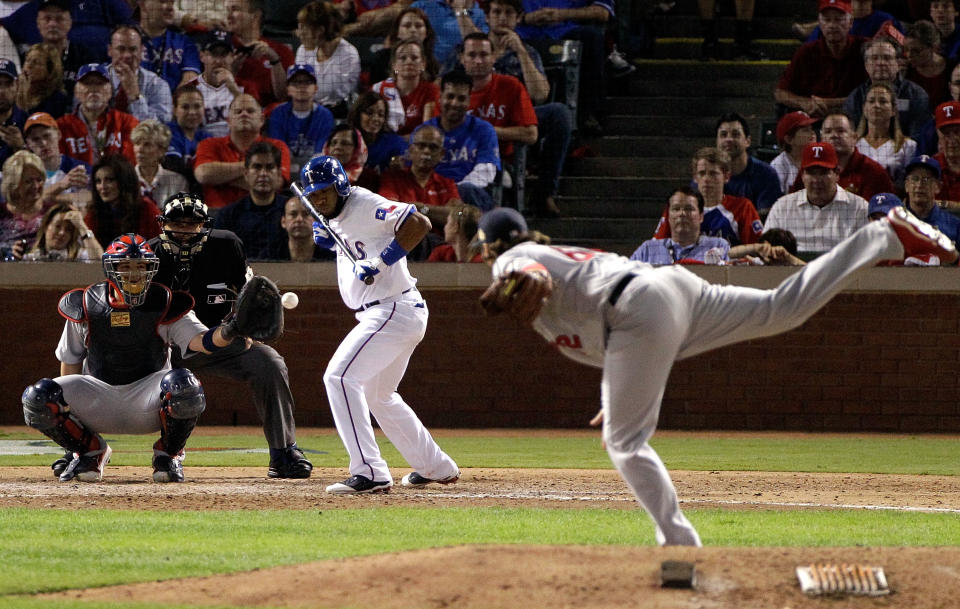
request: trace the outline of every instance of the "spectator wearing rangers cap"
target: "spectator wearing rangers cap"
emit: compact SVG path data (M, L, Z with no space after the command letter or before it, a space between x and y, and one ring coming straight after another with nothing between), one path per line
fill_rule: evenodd
M771 161L771 165L778 174L782 191L789 192L791 186L797 178L802 158L802 153L806 144L815 141L817 137L813 126L818 120L801 111L796 111L784 115L777 124L776 133L778 144L783 151Z
M803 150L801 166L801 177L804 188L780 198L773 207L765 222L765 229L780 228L788 230L797 238L799 252L820 253L832 248L867 222L867 201L861 197L846 191L838 186L840 174L838 154L830 142L810 142Z
M939 163L941 170L940 180L941 184L936 198L960 205L960 101L950 101L939 105L935 112L935 121L940 150L933 158Z
M904 185L907 195L905 203L908 209L918 218L937 228L955 243L960 239L960 219L942 208L937 202L937 196L941 188L942 166L935 158L928 155L918 155L913 158L906 167L906 174Z
M120 153L132 163L136 163L130 133L139 122L133 115L108 107L114 91L105 65L92 63L84 65L78 72L75 90L76 110L58 119L57 123L61 134L61 146L66 154L91 166L97 163L103 155Z

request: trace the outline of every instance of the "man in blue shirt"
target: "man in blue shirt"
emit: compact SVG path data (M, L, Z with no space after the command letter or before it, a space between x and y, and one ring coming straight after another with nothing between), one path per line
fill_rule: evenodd
M702 195L686 186L676 189L669 199L668 208L668 221L670 225L671 237L647 240L631 255L630 259L653 264L699 263L716 264L728 260L730 245L726 240L720 237L711 237L702 235L700 229L703 216L704 200Z
M107 47L112 29L117 25L133 23L131 18L132 10L124 0L82 0L68 3L72 24L69 33L69 40L91 51L97 62L107 62ZM6 28L15 44L28 46L41 42L41 36L37 26L38 12L50 5L63 5L63 0L31 0L10 15L0 20L0 25Z
M421 9L426 14L435 33L434 55L440 66L450 66L455 65L458 45L462 43L465 36L476 31L489 32L484 12L471 0L416 0L410 7Z
M523 0L524 13L516 30L523 40L547 39L552 40L566 39L579 40L582 44L581 64L578 103L579 103L581 127L586 134L598 135L602 130L599 120L601 113L600 102L603 98L605 89L605 30L607 22L615 15L613 0Z
M497 173L501 168L497 135L492 125L484 120L467 114L473 80L462 71L454 70L444 75L441 81L440 105L440 115L429 120L424 124L438 126L444 135L444 158L436 168L436 172L457 182L457 187L463 201L486 211L494 206L493 200L486 188L493 183Z
M751 143L750 131L746 119L737 113L729 113L720 117L716 124L716 147L728 154L730 158L731 177L724 186L724 193L750 199L763 218L771 207L783 194L776 171L768 164L748 154Z
M0 165L15 152L25 146L22 131L27 117L24 111L14 104L18 74L14 63L8 59L0 59Z
M285 142L291 150L291 172L299 172L300 167L312 156L322 151L323 147L335 124L332 112L324 106L314 102L317 86L316 74L313 66L306 64L296 64L287 69L287 88L291 101L280 104L269 115L266 130L268 136Z
M194 79L202 72L203 68L196 45L186 34L171 28L175 17L174 5L168 0L140 0L140 25L145 35L143 42L144 51L141 65L145 69L158 75L166 81L172 91L182 84Z
M281 225L287 197L276 194L282 183L281 170L281 152L269 142L256 142L246 151L244 176L249 187L249 195L225 207L217 214L214 228L230 230L240 238L248 259L279 259L283 248L287 241L287 236Z
M918 218L935 227L955 243L960 239L960 219L946 211L937 204L936 196L941 186L940 180L942 173L940 163L932 157L927 155L919 155L914 157L906 167L904 185L907 195L905 203L907 208Z
M72 99L74 86L77 72L83 65L103 61L103 58L93 51L69 39L69 35L73 24L70 0L49 0L41 3L37 12L35 25L43 42L51 44L61 51L61 61L63 69L63 83L66 94ZM24 43L18 46L20 51L23 56L32 44Z

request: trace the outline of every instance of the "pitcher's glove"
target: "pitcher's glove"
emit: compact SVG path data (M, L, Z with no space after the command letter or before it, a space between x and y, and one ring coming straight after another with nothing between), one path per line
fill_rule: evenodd
M505 276L497 278L480 297L480 303L487 315L496 315L504 311L519 322L526 323L531 323L537 316L552 292L552 282L549 275L544 271L511 271Z
M243 286L237 297L232 311L222 322L222 333L227 340L241 336L264 342L279 338L283 334L284 318L280 294L276 285L267 277L255 275Z

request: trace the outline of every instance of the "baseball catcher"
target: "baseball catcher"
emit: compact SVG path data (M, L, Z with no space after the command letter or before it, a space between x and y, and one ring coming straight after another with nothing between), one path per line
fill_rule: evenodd
M152 280L158 269L158 258L142 236L130 233L116 238L101 257L106 281L65 293L57 308L66 321L55 353L61 364L58 378L44 378L26 388L22 396L25 424L43 433L68 452L51 466L59 480L100 481L112 451L100 433L135 434L161 433L153 448L153 480L157 482L183 482L182 463L186 442L206 404L202 386L190 369L169 367L169 344L176 344L185 352L213 353L228 347L236 336L244 336L247 328L219 326L207 329L192 312L193 298L182 292L174 292Z

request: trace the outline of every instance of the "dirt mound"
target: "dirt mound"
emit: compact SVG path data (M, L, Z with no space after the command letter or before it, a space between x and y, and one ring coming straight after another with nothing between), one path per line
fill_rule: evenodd
M888 607L927 609L956 607L960 592L960 548L658 548L555 546L459 546L273 568L229 575L75 591L49 596L105 602L131 600L168 604L231 605L258 607L382 609L535 609L652 608L661 609L797 609L829 607L840 609ZM883 566L893 594L881 599L858 597L828 601L806 597L798 588L794 567L821 561ZM700 575L696 590L660 589L658 577L660 561L670 558L695 561Z

